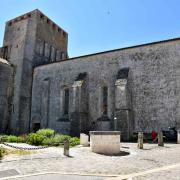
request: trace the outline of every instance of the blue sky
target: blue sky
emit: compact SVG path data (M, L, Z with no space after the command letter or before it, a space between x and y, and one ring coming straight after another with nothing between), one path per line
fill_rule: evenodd
M1 1L0 22L0 40L2 45L5 21L37 8L44 13L66 31L69 35L69 41L68 48L70 57L78 56L98 52L145 43L167 39L178 37L180 37L180 0L5 0Z

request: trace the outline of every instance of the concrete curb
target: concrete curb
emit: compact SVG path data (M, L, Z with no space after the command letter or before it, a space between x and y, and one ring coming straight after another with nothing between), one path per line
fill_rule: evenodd
M0 178L0 180L5 180L14 179L28 177L36 176L41 175L53 174L68 175L84 176L91 176L104 177L108 177L113 178L114 176L114 178L119 176L120 175L116 175L112 174L114 175L109 174L111 175L103 174L86 174L76 173L72 173L56 172L45 172L43 173L37 173L25 175L10 176L8 177Z

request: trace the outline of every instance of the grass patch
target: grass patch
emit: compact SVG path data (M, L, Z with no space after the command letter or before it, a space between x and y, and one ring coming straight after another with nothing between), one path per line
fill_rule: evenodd
M6 149L1 146L0 147L0 159L4 158L3 157L6 153Z
M16 155L28 155L36 153L36 151L26 150L10 149L6 149L6 151L5 155L15 154Z
M12 154L21 156L22 155L28 155L36 153L36 151L24 150L13 149L9 149L2 147L0 147L0 161L4 156L11 155Z

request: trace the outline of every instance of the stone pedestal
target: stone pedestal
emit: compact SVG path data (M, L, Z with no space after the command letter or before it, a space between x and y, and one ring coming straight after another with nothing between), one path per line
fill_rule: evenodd
M116 155L120 153L120 131L90 131L90 145L92 152L99 153L99 154L112 155Z
M180 130L177 130L177 143L180 144Z
M85 134L81 133L80 136L80 144L83 146L89 146L89 136Z

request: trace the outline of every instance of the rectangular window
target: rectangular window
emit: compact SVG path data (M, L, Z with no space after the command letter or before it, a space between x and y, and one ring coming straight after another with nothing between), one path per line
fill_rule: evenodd
M43 56L45 56L45 44L46 44L44 40L43 44L42 53Z
M69 113L69 89L65 89L64 94L64 115L70 114Z
M57 59L57 51L59 51L55 49L54 61L58 60Z
M107 115L108 103L108 88L107 87L103 87L103 114L106 115Z
M51 58L52 50L52 46L50 46L49 53L49 61L53 60Z

